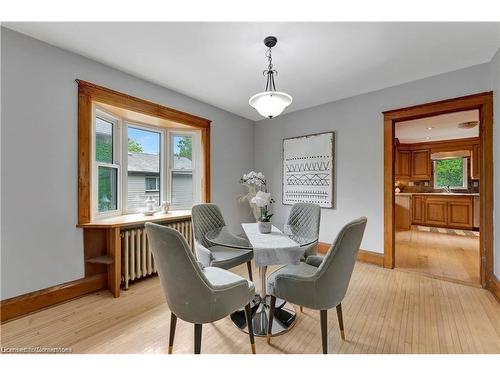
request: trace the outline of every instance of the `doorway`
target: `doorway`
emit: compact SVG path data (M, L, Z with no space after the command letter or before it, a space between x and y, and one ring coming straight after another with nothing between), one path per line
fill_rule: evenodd
M479 111L475 109L438 115L395 123L395 186L395 267L402 270L416 272L473 285L480 285L480 256L479 252L480 232L479 220L480 208L480 169Z
M403 154L397 154L396 129L397 124L421 119L467 111L477 111L478 123L477 153L475 170L480 174L480 182L477 187L479 195L479 226L480 230L479 243L479 284L483 287L488 287L493 270L493 128L492 92L478 94L384 112L384 252L384 266L393 269L396 265L396 194L395 190L396 178L406 177L410 180L432 182L434 189L434 171L436 167L432 164L432 153L445 152L446 150L433 151L424 147L405 149ZM468 202L445 202L441 199L416 198L411 204L413 211L412 215L416 215L416 223L429 228L429 232L434 234L436 229L444 225L441 229L460 230L460 226L469 226L470 215L474 213ZM466 160L467 165L470 169L471 160ZM454 155L456 159L462 156ZM446 228L448 225L455 228ZM436 160L441 160L435 155ZM455 239L460 242L457 236Z

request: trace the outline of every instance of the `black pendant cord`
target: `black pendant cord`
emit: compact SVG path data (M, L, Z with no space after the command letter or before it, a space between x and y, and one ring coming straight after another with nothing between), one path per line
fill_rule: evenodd
M274 79L274 75L276 75L279 73L274 69L273 69L271 48L267 48L269 49L266 52L266 56L268 59L268 68L263 73L263 75L267 75L266 87L265 91L276 91L275 83Z

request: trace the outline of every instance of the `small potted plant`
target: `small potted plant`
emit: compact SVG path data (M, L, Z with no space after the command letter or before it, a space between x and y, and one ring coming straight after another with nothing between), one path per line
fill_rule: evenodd
M273 201L270 194L262 191L258 191L255 197L251 198L251 203L255 204L256 206L260 208L260 216L258 220L258 227L260 233L271 233L271 218L273 215L268 213L268 205Z

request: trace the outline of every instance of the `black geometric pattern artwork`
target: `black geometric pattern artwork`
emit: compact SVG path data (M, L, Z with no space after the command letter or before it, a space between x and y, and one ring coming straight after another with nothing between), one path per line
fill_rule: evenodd
M323 207L334 208L334 168L335 136L334 132L324 133L287 139L283 140L283 204L292 204L300 202L316 203Z

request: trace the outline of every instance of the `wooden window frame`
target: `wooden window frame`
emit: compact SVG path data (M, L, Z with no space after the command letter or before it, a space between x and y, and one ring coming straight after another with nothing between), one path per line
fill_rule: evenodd
M201 190L201 202L210 202L210 131L211 121L207 119L170 108L142 99L85 81L77 79L78 89L78 225L90 223L92 218L92 161L93 157L92 143L93 103L102 103L181 124L201 131L201 159L202 163Z
M398 122L417 119L449 113L475 109L479 111L480 133L480 173L481 179L480 192L480 282L483 288L492 288L493 283L493 196L494 192L493 169L493 92L484 92L476 94L404 108L387 111L383 112L384 120L384 249L384 268L395 268L395 194L394 190L395 170L395 124Z

